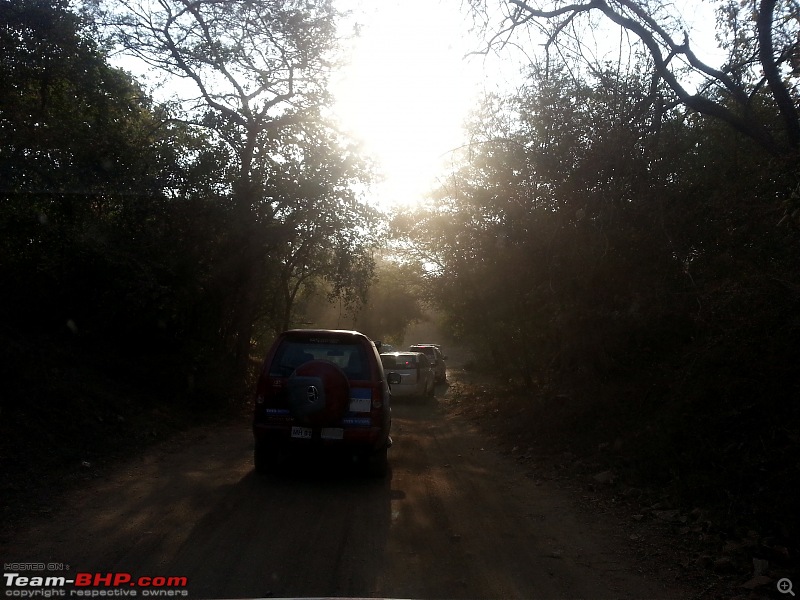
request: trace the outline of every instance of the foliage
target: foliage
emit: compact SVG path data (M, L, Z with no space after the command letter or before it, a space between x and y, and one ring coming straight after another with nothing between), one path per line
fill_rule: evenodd
M117 311L112 307L129 292L106 282L123 272L122 282L149 276L131 252L149 232L143 218L153 218L163 210L159 169L166 161L158 146L159 121L138 87L122 72L109 68L94 44L82 35L80 21L57 4L34 2L4 3L3 66L6 88L0 100L2 143L0 147L0 169L2 180L3 278L14 286L3 286L4 303L12 314L30 327L53 330L70 320L89 327L91 313Z
M272 301L265 316L273 334L290 327L295 300L308 286L320 288L328 286L330 299L341 299L349 306L362 302L372 279L373 270L372 251L378 243L380 216L377 211L362 200L356 190L370 178L370 166L346 140L335 134L331 127L304 125L287 127L280 139L276 156L264 170L269 175L264 183L265 194L261 211L266 213L265 223L274 223L283 233L270 255L278 267L270 296Z
M256 319L265 312L262 299L275 285L273 278L280 278L278 317L272 316L275 328L289 322L293 300L306 274L302 267L298 283L293 256L298 244L308 250L306 236L313 236L308 221L288 219L285 212L295 213L294 203L307 201L287 194L311 192L318 199L320 193L286 177L275 180L282 171L307 160L317 169L312 186L333 186L322 194L339 201L342 208L353 200L333 191L361 176L348 171L324 172L335 160L332 155L311 157L312 144L324 129L319 110L328 103L327 78L333 63L337 14L330 0L307 2L264 0L243 3L236 1L164 2L157 5L123 0L107 3L104 26L114 41L155 69L190 84L181 90L187 123L206 129L229 154L228 164L233 168L226 192L234 208L232 221L229 290L233 323L225 329L225 342L243 373L247 367ZM338 252L338 292L353 288L346 280L348 259L343 240L334 252ZM331 153L343 150L328 139L323 147ZM350 223L334 223L341 237ZM303 250L303 265L310 264ZM326 275L333 278L330 267Z
M635 95L635 80L606 85L572 85L568 77L535 74L530 86L515 99L489 101L490 113L473 128L476 137L464 157L461 169L453 173L438 193L439 207L435 212L397 220L395 225L413 239L424 259L436 267L432 278L441 307L451 315L451 327L485 349L498 366L529 381L559 364L564 371L596 376L628 360L618 352L631 336L645 334L654 324L637 313L643 300L661 295L665 280L681 282L680 266L672 257L663 239L648 237L649 217L636 200L654 185L648 170L641 133L649 128L652 115L636 112L635 104L620 101ZM639 355L643 339L624 351L631 356ZM624 104L630 113L608 116ZM490 333L481 323L493 323ZM595 336L593 343L579 336Z
M511 98L487 98L471 124L473 140L436 194L437 208L394 219L395 231L424 268L429 292L454 332L504 381L511 379L530 394L535 422L526 425L545 438L554 414L576 435L551 442L567 451L620 438L634 462L616 466L641 483L669 488L682 502L712 506L728 524L741 521L771 531L798 531L791 507L783 503L779 519L768 513L782 476L796 482L796 470L776 466L774 457L790 455L798 447L785 428L799 419L794 399L800 388L794 366L794 349L800 333L800 286L796 266L800 253L800 223L786 213L799 176L794 161L777 159L721 121L705 120L676 107L667 113L646 102L651 84L645 65L620 70L614 63L585 77L553 66L531 72L527 85ZM775 125L781 118L765 105L758 118ZM745 490L742 471L757 484Z
M383 256L377 260L375 279L369 290L364 302L356 314L354 327L374 339L398 346L402 344L409 326L423 319L423 299L422 279L418 264L400 262L391 257Z
M562 59L579 71L597 69L609 49L589 46L585 40L620 32L617 60L624 61L645 54L649 61L649 90L647 101L659 110L680 106L723 122L754 141L769 153L795 155L800 147L800 114L797 108L798 91L797 87L800 17L796 3L775 0L732 2L725 0L717 3L718 41L728 53L728 60L720 68L705 62L697 54L683 17L674 4L632 0L592 0L585 2L502 0L498 1L501 23L491 23L487 0L470 0L473 12L480 17L490 37L485 51L506 45L515 33L532 32L544 48L545 66ZM756 108L759 104L770 107L766 116Z
M371 247L375 245L379 218L354 191L368 178L369 165L319 117L319 104L326 99L324 71L327 59L315 54L330 46L332 25L304 4L272 3L254 31L276 43L272 51L250 44L247 55L235 55L236 43L214 56L229 61L229 86L240 80L238 101L219 89L213 76L202 87L212 102L180 115L174 105L155 105L130 75L108 66L103 49L95 40L98 24L59 0L23 0L2 4L3 79L8 86L0 98L0 168L2 175L0 294L6 317L1 336L13 341L33 334L131 357L151 383L159 382L177 398L202 392L214 403L245 386L241 349L247 359L254 325L282 328L291 321L293 293L321 293L324 282L335 296L354 302L364 296L372 275ZM242 16L243 4L229 3L230 14L221 14L222 2L209 7L217 25ZM23 366L27 355L9 350L5 367ZM152 60L175 66L176 54L169 52ZM197 57L198 76L224 64L201 65ZM289 63L288 38L297 46ZM264 72L252 79L257 59ZM330 16L330 7L320 2L318 9ZM209 17L198 13L194 25ZM220 42L232 43L227 31Z

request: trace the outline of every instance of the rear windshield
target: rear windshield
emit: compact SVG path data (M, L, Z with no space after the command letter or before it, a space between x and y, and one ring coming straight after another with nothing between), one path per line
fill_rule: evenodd
M381 355L381 359L384 369L395 369L416 368L417 362L417 356L413 354L399 355L393 355Z
M371 378L368 361L363 346L358 344L330 344L307 341L298 341L284 340L277 349L269 370L270 376L287 377L300 365L311 360L323 360L334 363L346 373L349 379L366 380Z
M431 347L414 347L410 349L415 352L420 352L425 354L432 358L436 358L435 348Z

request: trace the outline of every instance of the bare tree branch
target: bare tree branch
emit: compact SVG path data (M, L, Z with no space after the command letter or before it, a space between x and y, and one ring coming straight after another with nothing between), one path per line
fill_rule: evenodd
M794 148L800 148L800 122L797 109L783 81L774 56L772 27L775 4L775 0L762 0L757 19L759 57L766 79L770 85L770 90L784 120L786 131L790 145Z
M781 48L775 48L774 23L776 0L761 0L756 11L757 38L753 41L757 49L750 58L733 60L723 69L713 67L699 58L690 44L685 31L683 40L679 43L643 2L636 0L597 0L566 4L542 2L535 6L530 0L504 0L515 9L506 15L507 25L488 41L489 48L503 35L505 44L513 31L530 22L550 24L543 49L548 57L552 46L560 49L566 28L580 15L595 11L601 13L607 20L632 33L640 40L653 60L653 90L657 89L658 81L664 81L677 98L677 102L703 115L721 120L744 135L752 139L769 152L775 154L795 153L800 148L800 115L787 81L783 79L781 66L794 59L800 42L784 32ZM769 87L769 92L783 120L784 139L776 138L768 125L754 114L751 98L763 87L764 81ZM763 72L762 83L741 82L732 75L753 64L757 60ZM678 74L682 65L707 81L697 92L691 92ZM783 25L798 18L796 5L793 12L784 13ZM726 92L733 104L715 97L715 88ZM579 36L575 36L573 44L581 45ZM679 64L673 64L678 56L682 58ZM579 50L582 60L589 61Z

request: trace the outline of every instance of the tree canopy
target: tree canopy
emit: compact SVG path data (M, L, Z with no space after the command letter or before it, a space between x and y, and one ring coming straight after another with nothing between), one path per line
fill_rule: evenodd
M371 175L370 162L321 115L328 101L327 75L334 62L336 14L330 2L106 3L85 12L62 0L17 0L2 4L3 79L7 86L0 98L0 143L2 259L2 301L15 320L8 334L14 336L26 329L111 345L124 338L125 352L145 351L156 343L167 353L182 366L170 376L176 384L194 372L242 383L256 335L266 336L295 322L295 298L305 289L358 303L365 295L373 275L372 248L378 244L379 214L364 201L363 190ZM179 102L156 103L132 75L108 65L107 51L121 48L158 69L179 94Z
M601 0L584 3L500 2L507 9L505 29L490 31L488 48L519 43L530 52L524 84L507 95L487 95L469 123L471 141L454 156L452 171L442 176L428 208L395 217L392 227L407 255L418 260L430 296L454 335L472 350L479 364L510 385L509 407L524 406L531 419L519 425L520 438L547 439L561 451L617 438L632 461L616 466L643 485L658 485L689 505L713 505L727 525L798 532L790 504L773 507L783 480L796 481L796 472L775 462L798 449L785 424L798 422L796 397L800 384L793 362L799 332L800 190L791 118L799 103L791 55L796 50L795 3L722 5L720 34L748 58L709 73L691 57L691 45L673 44L667 32L678 32L664 3ZM592 15L613 21L643 39L643 49L626 45L624 55L592 59L585 47L584 26ZM782 76L779 85L762 71L763 40L757 39L766 9L772 16L773 54ZM693 69L705 77L695 92L684 98ZM548 438L554 421L571 434L563 440ZM523 31L544 33L529 43L520 37ZM782 93L788 93L793 109L782 107ZM738 481L746 476L755 487L745 489ZM738 18L738 37L730 34Z
M643 100L663 111L679 104L702 115L718 119L753 140L770 153L796 155L800 145L800 114L797 109L800 14L796 3L771 0L716 3L718 41L728 57L724 64L715 66L697 54L686 23L675 4L637 0L589 0L585 2L502 0L496 4L502 17L499 24L489 23L489 8L496 5L484 0L471 0L470 4L482 20L490 35L487 49L507 44L519 30L533 30L545 51L545 63L551 59L551 52L597 69L597 58L588 47L586 39L590 31L600 27L594 16L624 32L621 44L627 52L634 43L649 57L649 91Z

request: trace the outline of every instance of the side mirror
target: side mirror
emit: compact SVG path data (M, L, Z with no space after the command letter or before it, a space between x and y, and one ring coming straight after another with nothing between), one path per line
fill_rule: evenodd
M448 358L448 356L447 355L443 355L443 360L447 360Z
M400 384L402 380L402 378L400 374L394 372L390 372L387 376L388 383L391 385L396 384Z
M379 351L380 351L382 345L382 341L378 340L379 341L375 341L374 344Z

